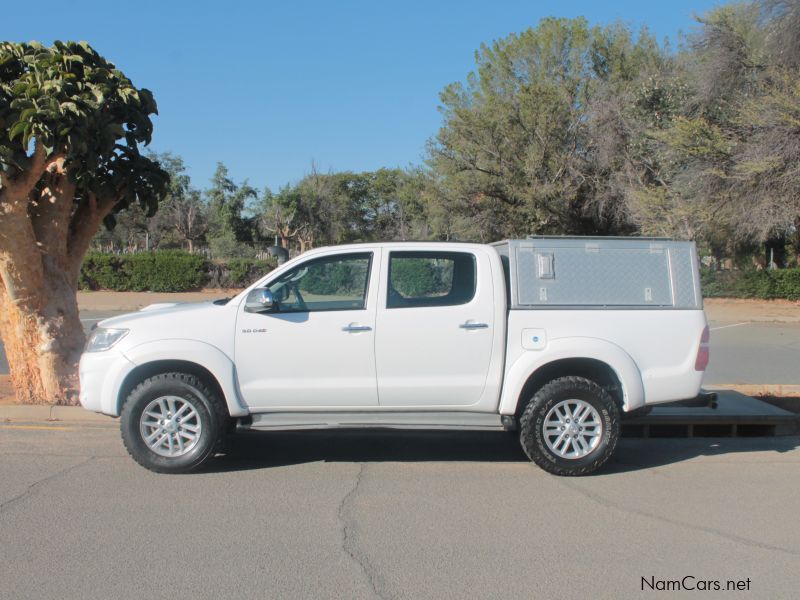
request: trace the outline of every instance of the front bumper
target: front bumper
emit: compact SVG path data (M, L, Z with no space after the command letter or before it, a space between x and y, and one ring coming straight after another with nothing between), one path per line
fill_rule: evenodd
M118 393L124 379L136 365L130 361L120 352L112 348L103 352L86 352L82 355L79 366L80 389L79 398L81 405L88 410L113 416L119 416L118 403Z

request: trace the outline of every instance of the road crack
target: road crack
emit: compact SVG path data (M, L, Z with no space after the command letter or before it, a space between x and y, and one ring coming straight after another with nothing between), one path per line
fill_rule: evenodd
M31 483L22 493L0 504L0 514L28 497L44 485L85 465L94 460L96 456L90 456L85 460L60 470L50 475Z
M800 552L790 549L776 546L720 530L715 528L687 522L659 515L635 508L629 507L591 491L585 489L574 483L559 478L559 483L568 488L582 495L588 499L604 507L619 511L625 514L633 514L641 517L694 531L700 531L744 546L786 554L793 556L800 556Z
M356 525L356 519L354 513L353 504L361 486L366 465L362 462L356 476L354 485L343 498L338 508L338 517L342 525L342 549L352 561L356 563L365 576L367 582L375 595L383 600L393 597L385 589L386 585L384 579L373 566L366 553L359 548L355 539Z

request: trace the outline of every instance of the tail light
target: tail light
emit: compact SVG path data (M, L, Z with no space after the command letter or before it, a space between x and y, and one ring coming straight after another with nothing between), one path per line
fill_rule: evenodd
M695 363L695 371L705 371L708 364L710 355L709 351L710 331L708 326L706 326L702 333Z

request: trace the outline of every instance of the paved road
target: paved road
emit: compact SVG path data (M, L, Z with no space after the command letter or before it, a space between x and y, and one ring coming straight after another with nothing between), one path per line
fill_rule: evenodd
M249 434L239 440L230 456L216 458L204 472L183 476L156 475L143 470L125 455L114 425L43 430L0 426L0 599L51 598L511 598L641 598L643 577L670 580L691 576L702 579L750 581L748 598L797 598L800 528L796 512L800 475L800 438L697 440L623 440L609 468L598 476L576 479L553 478L525 462L512 435L494 433L324 432Z
M711 359L704 378L704 384L800 384L800 324L792 323L732 323L711 321L710 325L711 329Z
M800 384L800 323L741 323L722 321L711 321L711 360L704 379L704 384ZM87 332L98 321L124 311L82 311L81 318ZM8 373L8 367L0 344L0 374Z

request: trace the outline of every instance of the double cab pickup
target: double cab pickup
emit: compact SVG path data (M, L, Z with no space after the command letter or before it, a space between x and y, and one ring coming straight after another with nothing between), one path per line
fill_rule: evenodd
M140 311L104 320L92 333L80 363L81 403L89 410L120 417L123 441L132 458L149 470L172 473L193 470L217 453L224 436L241 428L266 431L325 428L388 428L508 430L518 432L523 450L536 465L556 475L584 475L601 467L614 450L625 414L640 414L653 405L697 398L708 357L708 328L702 305L695 244L651 238L530 238L489 244L400 242L349 245L313 249L281 265L235 297L214 302L152 305Z

